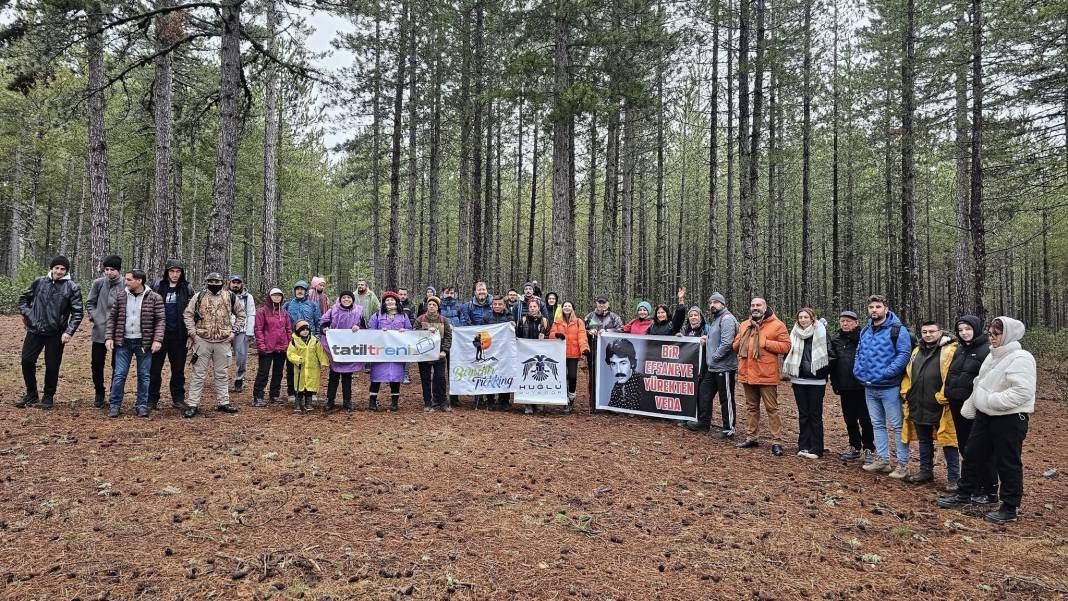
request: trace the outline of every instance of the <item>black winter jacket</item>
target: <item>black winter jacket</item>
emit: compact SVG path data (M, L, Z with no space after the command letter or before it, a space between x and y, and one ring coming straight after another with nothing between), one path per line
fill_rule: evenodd
M684 305L678 304L668 321L660 322L654 320L647 333L649 335L673 336L680 331L686 320L687 309Z
M83 318L82 297L80 287L68 275L59 280L53 280L49 274L36 279L30 285L19 297L18 302L20 312L24 319L27 331L36 335L49 336L59 335L65 333L73 335L78 328Z
M862 390L863 386L853 373L854 362L859 342L859 329L849 333L839 331L837 335L830 340L829 359L830 377L833 390L838 394L844 391L851 391Z
M798 371L798 378L809 380L826 380L830 370L829 357L828 358L828 365L814 372L812 371L811 367L812 347L814 343L815 335L803 340L804 347L801 360ZM830 343L828 340L828 356Z
M517 326L516 332L517 338L530 339L538 339L541 335L547 337L549 333L547 323L547 319L543 316L534 317L527 314Z
M990 351L990 344L986 334L977 336L967 343L961 342L955 352L946 377L944 392L946 398L952 401L963 402L970 396L973 388L973 383L979 372L980 367Z

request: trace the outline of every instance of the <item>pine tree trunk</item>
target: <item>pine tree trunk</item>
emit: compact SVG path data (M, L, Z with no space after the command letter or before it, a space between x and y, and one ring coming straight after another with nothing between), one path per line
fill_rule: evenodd
M103 25L103 5L99 0L95 0L88 5L87 38L86 46L88 57L88 142L90 195L92 208L91 243L91 263L93 271L97 270L104 256L110 251L110 235L108 219L110 213L107 180L107 147L105 131L105 91L103 87L105 80Z
M277 188L277 148L279 125L277 68L268 62L264 87L264 151L263 222L262 259L261 268L265 287L270 287L279 281L276 256L277 234L276 204L278 195ZM269 0L267 6L267 36L264 43L266 48L273 52L279 19L275 0Z
M901 206L902 227L900 276L902 285L903 301L901 316L903 321L908 324L917 319L919 308L919 280L915 228L915 199L914 119L915 105L915 34L916 20L914 0L905 0L905 15L904 50L901 64L902 84L902 91Z
M596 214L597 192L596 186L597 170L597 155L598 141L597 112L593 111L590 118L589 163L586 181L588 188L588 220L586 264L587 270L587 282L586 297L591 298L597 293L596 286L596 280L597 276L596 265L599 255L596 233Z
M624 115L622 153L623 157L622 178L622 247L620 271L622 275L620 295L625 303L634 298L634 277L635 271L633 263L634 213L634 182L637 159L636 134L637 109L633 99L627 98L624 103Z
M152 214L152 243L148 245L149 259L144 268L148 273L154 274L162 272L171 231L168 221L172 213L171 198L172 176L171 172L172 118L172 60L169 52L154 59L155 77L153 88L153 107L155 130L154 210ZM156 44L157 52L175 42L174 15L166 14L156 18ZM160 5L166 7L172 4L170 0L164 0Z
M371 206L371 224L372 236L371 263L373 286L381 286L385 278L381 258L381 164L381 141L382 119L381 105L382 99L382 64L381 57L382 51L381 18L376 11L375 22L374 47L375 64L372 85L372 141L370 153L372 199Z
M441 160L440 153L441 138L442 86L443 72L441 52L442 48L440 29L435 25L434 51L433 90L429 159L429 249L428 280L433 283L440 282L444 275L441 271L441 263L449 253L447 247L440 243L440 213L442 206L440 183ZM439 250L443 256L439 256Z
M953 271L953 308L956 315L970 314L971 308L968 275L970 263L968 244L969 235L970 187L969 159L970 135L967 92L968 82L968 67L970 52L968 25L966 15L960 15L957 24L957 35L955 41L961 45L961 53L955 73L955 149L956 153L955 194L956 242L955 249L956 259Z
M568 87L568 74L569 58L568 53L569 35L567 17L562 1L556 7L554 18L554 91L555 99L553 128L552 221L552 260L547 284L567 298L571 298L573 283L568 267L573 257L568 256L569 244L569 232L573 235L574 229L570 223L571 216L569 196L570 190L570 168L569 155L571 143L569 124L570 109L565 105L564 96Z
M517 278L516 270L520 264L522 219L523 191L523 148L524 132L523 109L523 99L520 98L517 110L518 124L517 122L518 139L515 162L516 162L516 183L515 210L513 232L513 249L512 253L513 259L509 268L509 282L516 282Z
M462 55L459 94L460 120L461 125L459 151L459 169L458 184L459 188L456 273L454 279L459 283L460 277L464 278L465 283L472 284L472 246L474 242L471 238L472 218L472 210L470 177L472 112L471 107L471 37L470 33L471 9L464 6L460 35L462 39Z
M618 244L616 226L618 208L618 181L620 118L619 99L614 96L610 100L608 112L607 137L606 141L604 207L602 215L602 228L601 259L599 263L599 281L598 290L602 293L615 289L614 285L618 276L616 268L616 251Z
M222 7L222 36L220 48L219 133L217 149L217 161L213 189L213 203L205 245L205 267L209 272L216 271L224 274L229 272L235 196L235 177L240 128L238 106L238 98L242 91L242 69L240 48L241 30L240 16L241 0L224 0Z
M757 282L758 235L759 215L756 199L758 188L759 164L759 143L761 135L762 117L765 27L765 0L757 0L757 34L752 105L752 131L749 141L749 149L746 159L748 174L746 184L747 192L743 222L743 260L746 266L745 289L745 297L753 297L758 289L762 289L767 283Z
M801 229L802 241L801 292L801 306L809 306L813 304L811 275L814 264L812 255L811 228L811 195L810 172L812 126L811 121L812 86L812 61L811 40L812 0L806 0L804 4L804 41L802 107L802 210Z
M416 198L418 178L417 141L418 111L417 80L417 25L416 12L417 8L414 4L410 10L408 28L408 65L409 75L408 82L409 94L408 105L407 216L403 224L407 231L407 263L404 272L407 286L419 286L416 255L416 225L418 217L416 213Z
M832 211L832 256L831 260L832 282L831 307L837 311L842 305L841 263L840 259L841 249L839 211L840 207L839 188L839 132L840 128L839 111L839 98L840 94L839 81L839 27L838 4L834 3L833 12L834 22L832 59L833 63L832 80Z
M985 302L986 268L985 221L983 207L983 172L982 161L983 99L984 89L982 63L982 33L983 23L982 0L972 0L972 114L970 223L973 242L974 278L973 292L976 314L982 320L986 320L987 314Z
M537 111L535 108L533 115L533 123L534 127L533 138L532 174L529 213L528 232L528 242L525 279L530 280L533 274L533 263L535 232L536 205L538 178L539 154L539 127Z
M709 120L709 169L708 174L709 184L708 207L709 222L708 223L709 239L707 244L703 245L706 249L705 276L702 281L704 289L709 292L718 284L718 266L719 230L720 216L717 211L718 199L718 162L719 62L719 37L720 9L718 0L714 0L712 4L713 17L712 52L712 65L710 89Z
M727 139L726 243L727 262L726 267L726 285L728 289L727 297L729 301L736 302L735 297L736 288L734 267L736 263L734 207L736 183L735 155L736 149L740 151L741 143L735 137L736 124L734 119L735 89L736 81L734 70L735 53L729 50L734 47L734 31L739 27L728 27L727 98L728 111L727 122L728 126ZM734 6L734 0L729 0L728 14L733 22ZM744 4L749 0L738 0ZM738 51L739 59L741 51L740 47ZM739 110L741 104L739 99Z
M408 27L409 23L409 2L405 0L401 6L398 42L396 46L396 60L393 103L392 143L390 173L390 217L385 286L387 290L396 290L399 284L398 261L399 231L402 226L399 219L401 143L403 127L403 99L406 82L405 76Z
M483 237L482 232L483 223L482 172L482 125L484 74L484 1L477 0L475 10L474 55L473 67L474 71L474 85L472 105L471 139L473 143L472 150L470 181L469 187L471 198L470 235L472 255L472 271L475 281L483 280L485 275L482 252Z

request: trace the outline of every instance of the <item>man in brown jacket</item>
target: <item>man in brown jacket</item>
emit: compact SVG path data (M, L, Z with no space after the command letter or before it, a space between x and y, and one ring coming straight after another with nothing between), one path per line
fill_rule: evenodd
M163 299L159 294L146 287L146 275L142 270L134 269L125 274L126 288L116 295L107 320L105 346L113 354L114 364L111 387L109 417L119 417L127 375L129 371L132 355L137 358L137 397L135 409L137 417L149 417L148 401L151 369L152 354L161 348L165 326L165 317Z
M750 448L758 446L758 439L761 405L762 403L767 414L772 441L771 453L776 456L783 455L782 440L782 426L777 401L777 388L780 377L779 357L788 354L791 348L790 336L784 324L768 306L765 299L757 297L751 300L750 319L740 323L738 332L733 342L733 348L738 355L738 381L742 383L746 399L747 419L747 436L745 440L736 444L737 448Z
M213 377L215 382L217 410L226 413L236 413L239 409L230 404L229 393L229 367L232 355L231 343L236 332L244 330L246 318L245 305L237 300L231 290L223 290L223 275L212 272L205 277L206 288L193 296L182 315L189 334L193 356L194 373L186 403L188 407L183 414L186 419L197 415L199 402L209 370L209 364L213 366Z

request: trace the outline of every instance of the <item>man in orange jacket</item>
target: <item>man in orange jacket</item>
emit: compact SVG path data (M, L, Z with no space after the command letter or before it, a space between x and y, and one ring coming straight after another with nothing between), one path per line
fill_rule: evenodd
M733 349L738 353L738 380L742 383L746 400L747 418L747 436L745 440L736 444L737 448L752 448L758 446L758 439L761 403L766 411L773 444L771 448L773 456L783 455L782 440L782 427L777 400L777 389L780 371L779 357L789 353L791 346L789 334L784 324L768 306L765 299L757 297L751 300L750 319L739 324L739 330L733 342Z

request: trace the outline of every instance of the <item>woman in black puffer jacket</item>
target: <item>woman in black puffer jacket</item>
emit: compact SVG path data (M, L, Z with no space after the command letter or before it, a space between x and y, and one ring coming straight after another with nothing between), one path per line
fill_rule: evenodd
M959 344L948 370L945 382L944 393L949 403L957 436L959 447L962 457L974 422L962 416L961 409L965 401L972 393L973 383L979 372L980 368L990 351L990 343L988 337L982 330L982 324L978 317L970 315L963 315L956 321L955 331ZM986 472L979 488L983 495L997 490L995 469L991 466Z

